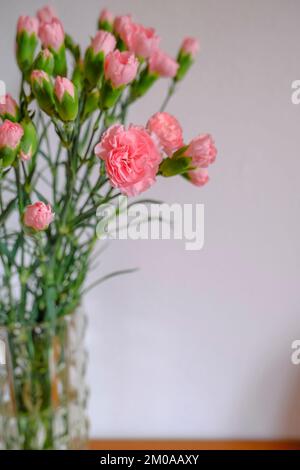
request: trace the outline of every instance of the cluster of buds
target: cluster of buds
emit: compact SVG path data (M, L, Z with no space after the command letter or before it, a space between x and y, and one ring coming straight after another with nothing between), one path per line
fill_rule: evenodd
M160 49L160 38L153 28L146 27L133 21L131 15L115 16L106 8L101 12L98 22L98 31L92 39L82 60L79 47L74 45L72 38L65 34L63 26L53 9L49 7L44 7L38 11L36 17L21 16L18 22L17 33L17 57L19 66L25 78L30 81L33 88L33 92L43 110L50 115L54 114L56 110L55 103L59 109L58 116L64 116L63 120L69 119L74 112L62 112L61 102L55 100L51 77L67 77L66 52L66 47L72 52L75 59L75 66L72 80L78 91L84 88L89 106L84 115L89 116L92 102L94 111L97 106L104 110L111 108L115 105L125 88L130 84L129 103L143 96L160 77L173 79L175 81L181 80L193 62L198 48L198 43L196 39L190 38L185 39L180 49L176 60ZM39 40L42 48L35 58L35 53ZM76 101L76 93L69 95ZM46 75L38 75L37 71L45 72ZM70 107L69 100L63 100ZM76 109L76 105L72 102L72 106Z
M17 157L24 161L29 160L37 152L38 141L36 129L32 121L28 116L22 118L19 106L18 105L11 95L7 94L0 106L0 116L2 123L0 126L0 169L12 165Z
M53 10L49 7L45 7L37 12L37 17L23 16L18 19L16 42L16 52L18 65L26 78L32 69L40 69L55 75L65 75L67 70L66 60L65 35L63 26ZM43 51L46 50L45 54L41 54L35 59L35 53L40 39Z
M50 116L56 116L64 122L73 121L76 119L78 112L78 93L76 88L72 81L65 77L57 76L53 82L52 78L44 70L33 70L30 78L32 91L41 109Z
M192 64L198 49L198 41L193 38L186 38L180 49L176 60L163 51L160 47L160 39L155 30L134 22L131 15L115 16L106 9L101 12L98 22L99 30L86 52L83 71L87 85L91 89L98 86L101 96L100 105L103 109L107 109L115 105L125 87L130 84L130 97L128 101L132 102L145 94L159 78L168 78L177 81L182 79Z
M202 134L193 139L188 145L184 144L182 128L180 124L176 118L168 113L167 112L157 113L148 121L147 128L151 134L155 136L158 141L160 147L166 158L164 158L160 165L159 171L162 176L168 177L180 174L186 178L192 183L197 186L204 186L209 180L208 172L207 168L216 160L217 151L212 138L209 134Z

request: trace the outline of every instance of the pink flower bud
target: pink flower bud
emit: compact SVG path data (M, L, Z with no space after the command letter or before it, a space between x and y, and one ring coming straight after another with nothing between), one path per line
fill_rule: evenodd
M114 16L112 12L111 12L107 9L103 9L100 14L99 18L99 22L100 24L103 23L113 24L114 20Z
M118 16L115 18L114 25L114 29L115 33L121 37L123 35L125 28L131 24L132 22L131 15L121 15L123 16Z
M25 162L30 160L32 157L32 151L30 150L29 152L25 153L24 151L20 151L20 154L19 155L21 160Z
M108 129L102 138L100 143L95 147L95 154L105 162L106 170L111 182L113 186L120 189L122 193L128 196L135 196L146 190L155 182L161 157L159 150L147 130L142 127L135 126L131 126L127 129L120 125L114 125Z
M10 120L5 120L3 124L0 127L0 149L7 148L14 150L18 147L20 143L24 133L22 126L20 124L11 122Z
M177 119L173 116L166 112L158 112L152 116L149 120L147 124L147 128L150 132L155 134L158 139L160 145L169 157L180 148L184 146L182 129Z
M37 16L40 23L50 23L53 19L57 18L57 15L53 7L49 6L45 6L37 11Z
M186 37L183 42L180 50L182 53L190 55L194 59L197 54L199 50L199 42L196 38L190 37Z
M123 27L120 33L120 37L124 42L129 51L135 53L139 57L145 58L149 58L158 47L159 46L160 38L156 34L154 28L147 28L141 25L128 21Z
M10 94L6 94L4 97L4 100L0 100L0 117L5 118L3 119L8 118L12 120L18 120L19 114L19 109L17 104Z
M116 46L116 39L114 35L106 31L102 30L101 30L99 31L98 31L94 38L93 37L91 44L91 48L96 56L99 52L103 52L105 56L114 50Z
M119 50L115 50L107 55L104 66L104 72L106 80L111 82L113 88L118 88L131 82L135 79L137 73L138 67L138 61L133 53L127 52L120 52Z
M64 43L65 36L63 27L61 22L57 18L53 18L50 23L41 23L39 30L39 36L42 43L43 47L52 49L58 51Z
M204 186L209 180L208 172L207 169L203 168L197 168L199 169L188 172L188 178L192 184L196 185L197 186Z
M149 69L150 73L154 73L167 78L172 78L176 75L179 65L176 61L167 54L157 48L152 54L149 61Z
M58 76L55 81L55 85L54 89L55 95L59 101L62 101L65 93L69 94L73 99L75 96L75 91L73 83L68 79L67 78Z
M190 143L186 151L185 152L185 156L192 157L192 162L194 166L203 168L207 167L215 161L217 153L217 150L214 144L212 137L208 134L203 134L193 139Z
M29 36L33 34L37 36L38 34L39 25L39 21L34 17L26 16L20 16L18 20L17 27L17 34L19 35L23 32L27 32Z
M49 225L54 219L54 214L49 203L47 206L44 202L36 202L35 204L27 206L25 210L23 221L26 226L35 230L36 231L41 231L47 229Z
M41 86L43 85L43 81L45 80L48 82L50 82L50 80L49 76L45 71L41 70L33 70L30 76L30 78L32 85L35 81L36 82Z

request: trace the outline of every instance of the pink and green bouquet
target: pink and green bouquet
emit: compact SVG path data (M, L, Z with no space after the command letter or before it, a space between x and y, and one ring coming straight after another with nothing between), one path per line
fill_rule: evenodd
M155 30L135 22L130 15L116 17L107 10L101 11L98 27L87 49L83 52L75 39L65 33L63 24L51 7L39 9L36 17L22 16L18 19L15 50L21 78L19 96L14 98L9 93L0 100L0 261L0 326L7 330L26 329L26 346L14 333L9 340L15 388L14 402L19 440L15 446L22 448L59 448L53 430L55 419L53 380L49 358L60 334L60 348L63 348L65 329L60 322L74 312L81 302L97 239L96 229L98 208L115 200L120 195L135 198L153 186L158 178L182 177L196 186L202 186L208 182L208 167L216 159L216 148L210 135L202 134L185 143L181 125L176 118L165 111L169 101L191 67L198 51L198 40L188 37L183 42L175 59L162 50L159 36ZM151 90L160 79L166 81L166 98L161 108L143 124L126 124L129 107ZM45 327L54 328L42 341L31 329L40 327L44 331ZM44 439L39 445L36 428L39 420L43 423ZM26 368L20 366L24 353L27 358Z

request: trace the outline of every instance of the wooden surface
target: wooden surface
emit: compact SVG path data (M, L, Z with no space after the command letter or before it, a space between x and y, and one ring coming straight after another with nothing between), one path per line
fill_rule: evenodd
M198 441L176 440L94 440L90 442L90 449L93 450L178 450L258 450L300 450L300 441L218 441Z

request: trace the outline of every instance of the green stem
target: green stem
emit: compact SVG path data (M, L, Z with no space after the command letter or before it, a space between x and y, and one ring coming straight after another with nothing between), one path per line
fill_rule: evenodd
M163 112L166 108L169 102L176 90L176 82L174 81L172 81L172 83L169 88L168 91L167 95L160 109L160 112Z

